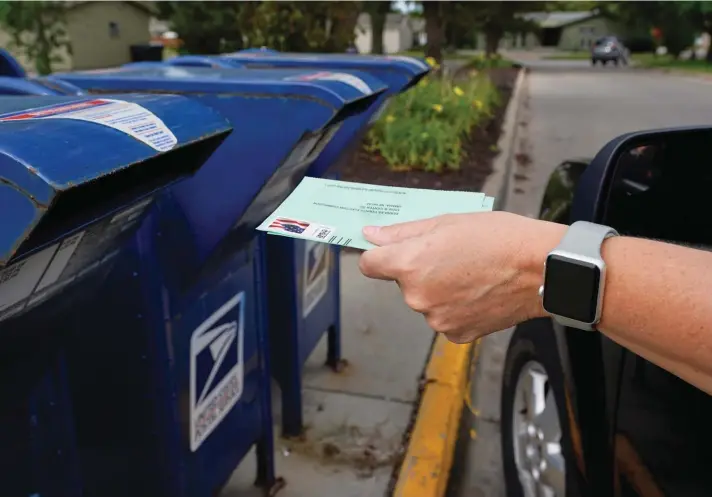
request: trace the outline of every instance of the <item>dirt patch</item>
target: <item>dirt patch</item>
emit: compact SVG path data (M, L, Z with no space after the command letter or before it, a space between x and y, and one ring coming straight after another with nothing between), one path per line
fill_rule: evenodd
M519 68L502 68L489 71L490 76L499 89L501 96L500 104L495 110L492 117L475 130L463 145L464 158L459 170L437 174L430 172L410 170L406 172L390 170L384 159L378 154L370 153L359 147L348 160L343 161L340 168L341 180L391 186L468 191L480 191L491 172L493 159L499 154L496 145L500 135L507 104L511 96Z

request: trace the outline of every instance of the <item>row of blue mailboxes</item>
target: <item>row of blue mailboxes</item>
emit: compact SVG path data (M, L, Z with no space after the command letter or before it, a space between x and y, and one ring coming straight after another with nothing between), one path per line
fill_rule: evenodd
M0 65L0 123L0 383L0 496L202 497L215 495L251 448L257 446L258 482L270 488L274 478L270 375L278 381L282 392L282 433L293 436L302 430L301 367L325 332L328 337L328 365L338 369L340 359L339 252L323 244L260 234L254 228L280 204L304 176L334 175L333 167L383 110L389 98L409 88L428 72L428 65L415 58L281 53L250 50L223 56L178 58L162 63L132 64L119 68L29 78L6 53Z

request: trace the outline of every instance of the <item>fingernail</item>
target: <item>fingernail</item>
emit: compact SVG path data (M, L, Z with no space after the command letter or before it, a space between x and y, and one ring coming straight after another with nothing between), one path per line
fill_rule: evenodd
M368 237L368 236L372 236L377 235L380 229L380 227L376 226L367 226L363 228L363 234Z

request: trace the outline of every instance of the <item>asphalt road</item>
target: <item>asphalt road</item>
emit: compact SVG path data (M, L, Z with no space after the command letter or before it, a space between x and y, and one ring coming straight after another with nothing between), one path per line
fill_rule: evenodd
M536 217L548 176L557 165L567 158L592 156L609 140L625 132L682 125L712 124L712 81L650 72L633 68L591 67L589 61L527 60L526 64L531 67L527 100L520 118L521 132L515 149L528 158L515 166L507 210ZM454 497L504 497L501 463L499 393L503 363L510 334L509 330L491 335L482 342L472 378L472 412L467 419L470 424L463 432L466 440L463 453L458 454L458 466L454 476L455 483L450 494Z

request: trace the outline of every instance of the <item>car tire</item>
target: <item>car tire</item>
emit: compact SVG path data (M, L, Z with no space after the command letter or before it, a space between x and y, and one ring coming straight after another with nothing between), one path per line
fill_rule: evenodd
M567 461L573 461L570 429L565 409L564 376L550 319L546 318L522 323L516 328L507 351L502 384L501 407L501 440L506 492L507 497L528 497L542 495L554 495L558 497L574 497L578 495L575 470ZM526 412L541 400L541 395L523 411L521 407L526 404L525 398L538 396L527 396L523 382L530 382L535 375L541 375L531 384L542 383L545 400L545 409L538 414L539 421L534 422L522 421L532 412ZM544 494L542 486L553 488L554 494ZM557 442L560 450L558 458L555 453ZM556 422L552 423L551 414L555 414ZM531 453L533 447L540 450Z
M612 60L614 61L613 62L616 67L620 66L619 65L619 59L617 58Z
M596 66L597 62L597 60L596 59L592 59L591 62L592 66Z

